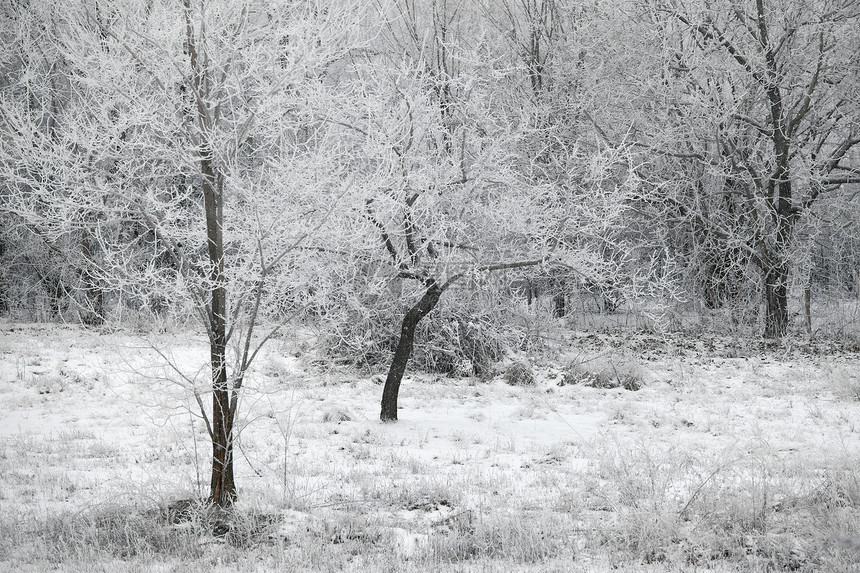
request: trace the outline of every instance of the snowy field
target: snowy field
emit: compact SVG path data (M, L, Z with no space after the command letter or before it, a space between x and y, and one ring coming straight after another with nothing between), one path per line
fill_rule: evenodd
M0 532L0 571L702 571L860 571L860 361L857 354L822 343L767 346L758 341L641 335L592 335L567 333L543 356L520 356L534 367L535 385L509 386L500 372L490 380L407 374L401 390L399 423L379 423L380 375L334 368L314 352L313 340L270 342L247 383L235 466L240 499L233 516L215 519L203 508L176 503L207 494L210 448L203 422L196 414L195 387L206 404L207 346L197 335L179 333L146 338L127 332L97 332L76 327L2 322L0 326Z

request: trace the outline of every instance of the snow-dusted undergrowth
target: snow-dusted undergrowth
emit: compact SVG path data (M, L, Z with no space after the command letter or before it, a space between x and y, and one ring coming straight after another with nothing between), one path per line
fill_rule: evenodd
M542 356L518 356L533 369L535 385L507 385L503 367L492 381L414 375L403 382L399 423L379 423L380 378L326 367L309 341L273 341L246 385L236 470L241 499L232 515L218 516L199 504L175 504L206 493L209 446L202 421L194 415L193 387L206 391L205 342L183 332L146 338L127 333L96 333L73 326L0 324L0 477L0 570L137 571L462 571L747 570L856 571L860 563L860 360L853 354L791 344L753 349L702 339L564 334L564 342ZM164 365L166 355L179 370Z

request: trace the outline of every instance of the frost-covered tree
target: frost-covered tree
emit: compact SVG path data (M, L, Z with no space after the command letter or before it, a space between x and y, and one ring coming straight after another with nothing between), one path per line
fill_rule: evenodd
M23 64L0 95L4 136L0 150L0 176L4 183L3 211L56 246L72 234L85 232L101 255L83 252L86 267L106 292L141 309L160 304L197 317L209 339L211 376L207 387L189 381L212 440L211 502L224 506L237 498L233 472L234 425L245 375L257 352L272 333L256 334L259 318L270 302L272 277L298 267L299 245L318 230L348 186L345 175L326 160L332 146L314 108L330 79L330 69L353 47L360 15L355 10L325 3L239 0L131 1L111 4L83 3L70 8L43 1L18 8L37 30L49 20L57 28L49 48L63 64L61 107L34 98L32 85L44 85L51 68ZM203 393L211 393L211 407L203 405Z
M822 195L860 179L857 160L860 126L857 90L860 12L852 1L776 2L761 0L742 2L691 2L680 0L645 3L651 48L643 47L651 61L638 76L640 102L647 106L647 115L639 122L641 141L663 159L666 196L664 215L686 220L703 247L712 249L704 296L711 306L744 279L744 268L748 263L760 272L765 310L764 336L777 338L787 333L789 280L797 245L797 229ZM672 177L667 169L686 174L687 181Z
M72 71L58 46L65 18L61 5L45 2L29 3L4 3L0 9L0 69L2 73L0 88L5 96L16 100L17 107L4 106L4 129L0 134L0 141L7 161L17 161L19 169L39 170L40 165L27 165L20 159L30 151L27 141L33 139L52 145L60 145L64 120L74 97L68 77ZM96 268L101 260L98 243L92 235L92 227L81 218L81 224L72 232L59 236L49 234L42 227L10 214L19 189L14 184L0 185L0 215L3 219L3 284L12 308L23 306L31 311L31 315L55 319L76 316L84 323L95 324L103 322L105 311L103 293ZM47 179L42 186L52 188L57 196L64 194L59 181L52 179L49 169L42 169ZM48 208L33 197L33 208L44 211ZM45 157L33 157L33 163L41 164L49 159Z
M343 127L342 135L363 201L353 207L350 240L341 246L374 278L364 282L378 293L376 301L389 296L403 304L390 306L400 316L382 398L381 420L396 420L398 393L420 322L437 308L444 294L456 285L487 286L486 276L495 271L533 267L577 268L595 263L589 239L599 227L618 224L631 188L623 152L606 147L589 155L577 155L575 141L567 142L563 179L533 178L533 116L540 107L532 105L531 77L513 65L496 28L486 20L484 8L471 2L440 1L436 2L392 2L380 11L384 31L374 42L375 50L352 60L349 85L342 86L340 104L328 106L334 111L326 122Z

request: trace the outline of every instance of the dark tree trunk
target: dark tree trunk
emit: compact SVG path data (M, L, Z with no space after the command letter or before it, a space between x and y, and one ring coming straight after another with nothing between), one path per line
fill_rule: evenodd
M211 266L210 275L210 307L209 312L210 348L213 388L212 435L213 454L210 490L210 501L218 506L225 507L231 505L236 498L233 468L233 444L232 435L233 415L230 408L230 396L226 366L227 327L226 280L224 272L223 223L223 198L221 181L213 169L211 161L208 157L201 160L201 173L207 229L208 262Z
M10 303L6 289L6 285L8 278L4 257L6 251L5 242L0 238L0 312L7 312L10 307Z
M61 276L57 271L54 275L47 279L49 301L51 316L57 318L61 318L62 312L61 301L66 294L66 289Z
M566 282L563 277L550 275L546 280L549 293L551 293L551 310L553 318L561 318L566 316Z
M770 134L775 160L775 168L769 179L768 197L772 206L776 221L776 241L773 253L765 273L766 318L764 337L769 338L778 338L786 335L788 328L788 288L789 266L787 254L790 247L797 215L792 205L792 175L790 167L791 149L790 124L785 115L781 90L775 80L779 77L779 67L776 60L776 56L770 43L764 0L756 0L759 32L759 40L764 50L766 69L764 87L769 103L772 129Z
M445 289L432 280L427 289L417 303L411 307L402 320L401 333L386 380L382 398L380 420L385 421L397 421L397 416L399 388L409 359L413 350L415 330L418 324L437 304Z
M765 295L766 309L764 338L779 338L785 336L788 330L788 287L790 267L789 268L788 252L792 244L794 227L797 217L792 207L791 201L792 187L789 170L787 166L787 151L783 159L786 163L785 167L777 171L779 184L775 186L777 193L775 200L776 224L776 241L771 256L765 258L771 262L765 270ZM777 149L783 149L785 144L781 143Z
M557 292L553 297L553 316L556 318L561 318L565 317L567 313L566 304L566 297L564 292Z
M232 504L236 499L236 491L233 470L232 418L229 401L229 391L227 387L227 376L225 360L226 350L223 345L213 344L211 350L211 360L213 371L213 398L212 443L213 447L212 466L212 473L210 487L210 502L221 507L226 507Z
M211 427L212 448L213 453L209 502L222 507L230 506L237 498L233 468L233 422L235 411L231 409L230 392L230 382L227 370L227 280L225 274L223 235L224 211L224 180L214 161L214 153L205 143L200 150L199 161L206 227L208 275L206 312L207 332L209 336L213 399ZM197 102L197 120L202 133L215 133L214 114L206 107L213 104L209 97L212 84L208 75L211 71L204 57L201 62L198 42L205 41L205 30L201 27L199 38L195 35L191 20L191 0L184 0L187 48L193 74L191 80Z
M99 280L94 274L91 269L95 255L95 251L98 247L95 243L89 230L84 230L81 239L81 249L83 258L82 266L79 270L85 298L85 307L81 316L82 322L89 326L98 326L104 324L104 294Z
M765 273L765 298L766 304L764 338L781 338L787 334L788 326L788 265L781 265Z

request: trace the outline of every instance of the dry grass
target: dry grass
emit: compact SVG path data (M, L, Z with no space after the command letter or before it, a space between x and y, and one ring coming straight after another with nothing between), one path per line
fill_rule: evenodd
M205 435L199 423L191 427L188 411L140 410L149 390L144 377L125 379L109 370L93 380L88 369L65 361L61 343L42 332L45 341L37 367L34 341L1 341L0 380L15 426L0 433L0 504L0 570L29 571L375 571L857 571L860 566L860 473L856 400L846 391L858 362L851 356L828 357L825 365L794 358L720 359L667 352L665 357L646 361L629 352L584 351L546 377L546 366L533 369L533 385L435 379L405 380L402 394L403 412L399 424L383 425L376 421L379 386L348 371L298 379L291 364L254 373L236 458L241 502L230 512L220 512L197 501L206 473ZM103 352L98 339L76 354ZM61 378L63 392L38 394Z
M507 367L504 372L503 378L507 384L514 386L535 386L535 376L532 368L528 364L521 362L514 362Z
M561 385L584 384L591 387L604 389L621 388L632 391L640 390L644 384L642 370L636 360L616 354L606 354L594 356L579 356L569 362L564 369Z

